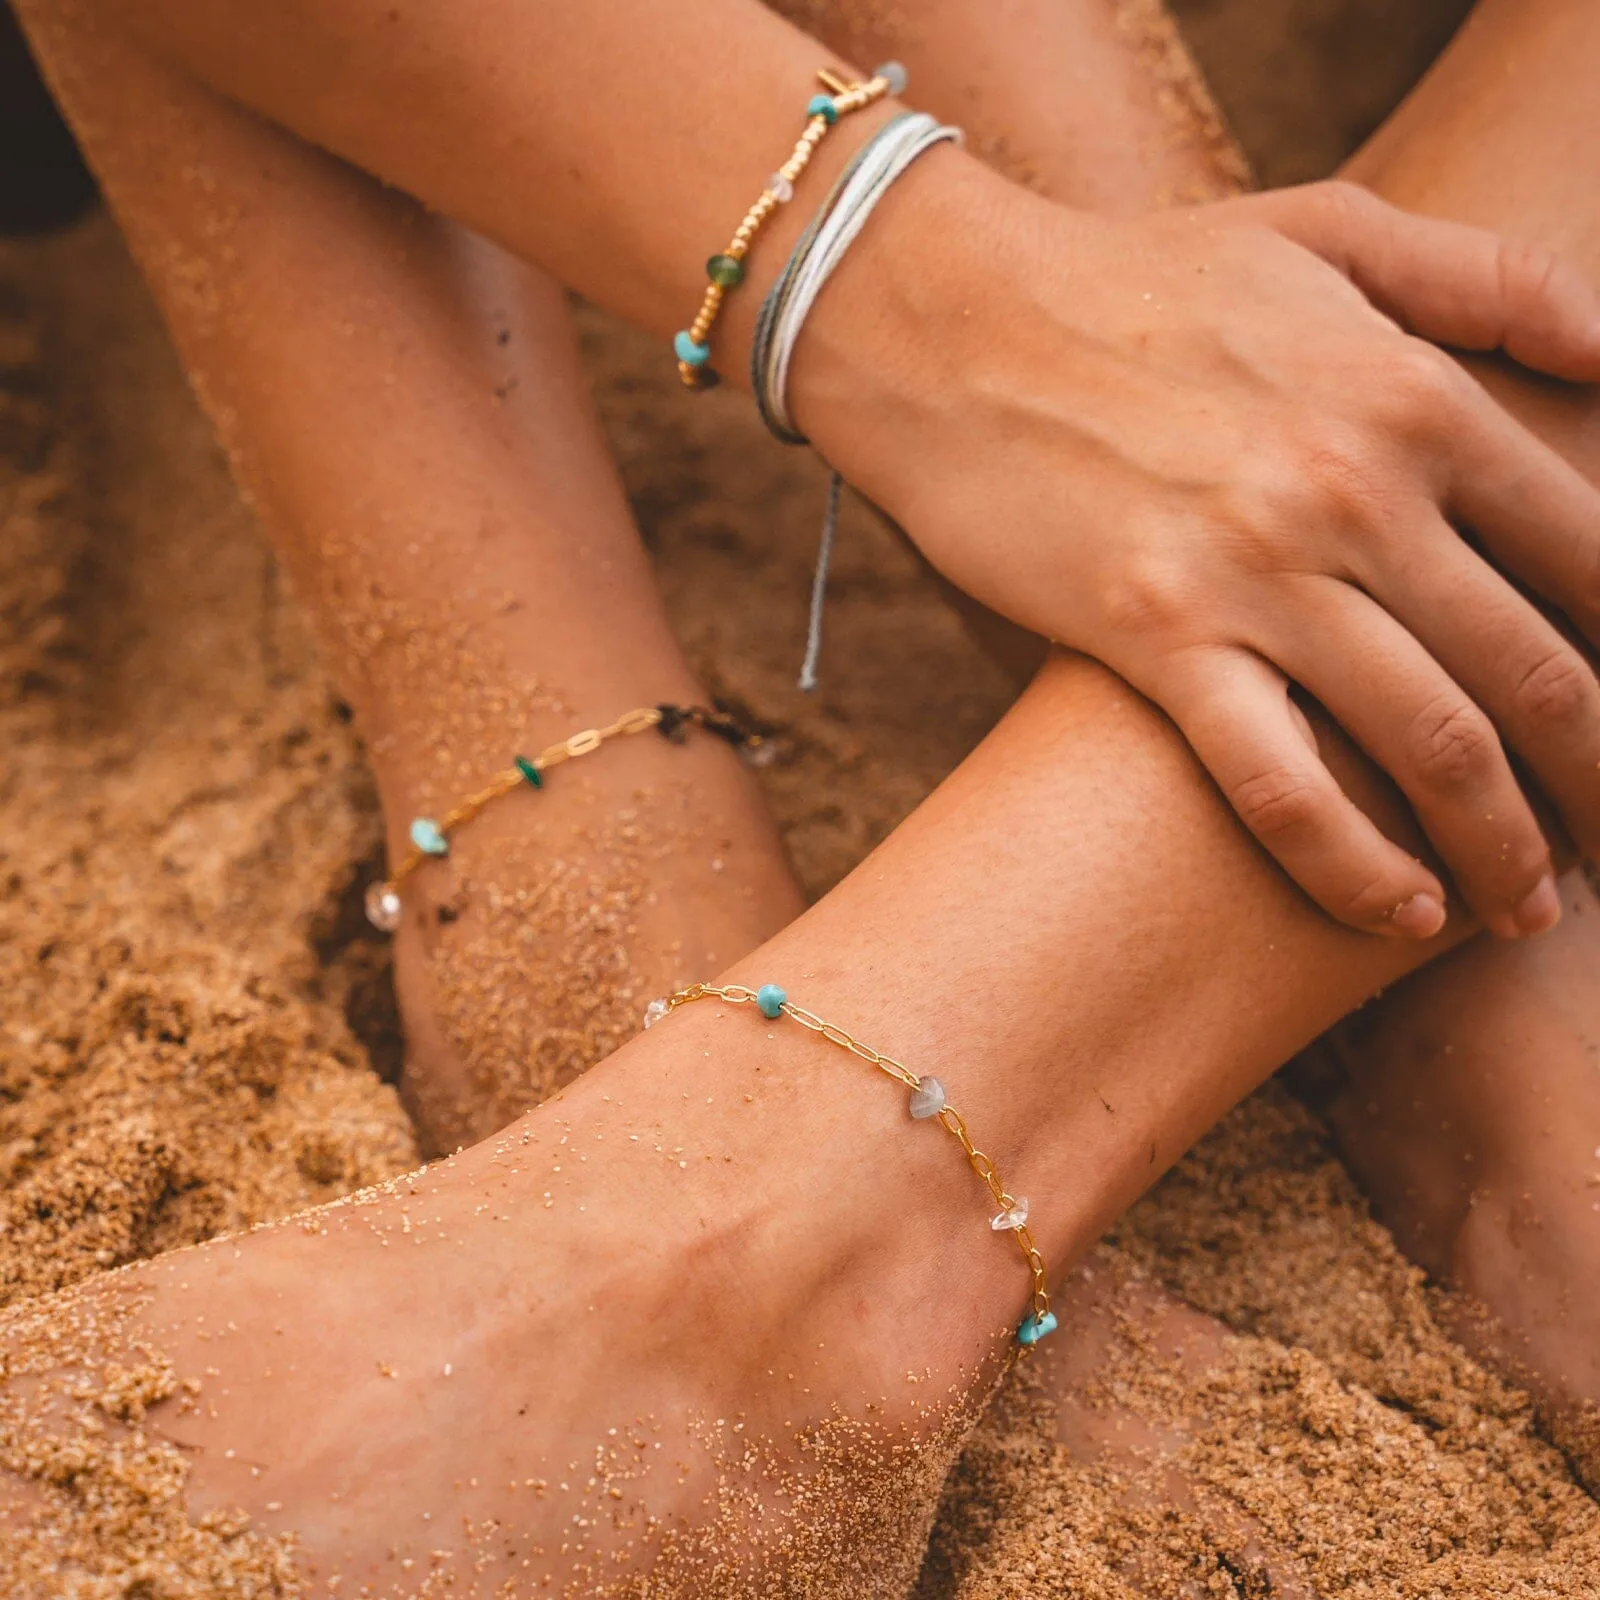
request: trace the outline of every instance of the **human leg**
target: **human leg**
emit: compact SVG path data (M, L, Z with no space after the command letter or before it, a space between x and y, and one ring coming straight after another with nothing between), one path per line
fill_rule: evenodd
M305 598L319 611L335 667L367 730L397 850L409 815L438 807L438 768L462 790L483 776L462 760L461 742L515 745L546 716L547 659L583 694L574 716L592 721L651 693L626 674L607 700L591 686L618 674L621 639L681 684L682 666L664 650L645 649L659 618L627 578L639 565L631 530L605 500L610 468L587 443L585 400L556 298L485 247L440 229L307 150L179 85L165 86L125 61L95 120L119 118L141 172L110 185L202 386ZM455 862L473 878L452 894L423 879L398 945L413 1054L407 1083L437 1143L482 1107L490 1116L572 1073L606 1036L562 1037L566 1015L638 1018L653 957L658 987L671 987L684 973L711 970L715 956L639 943L635 970L564 968L534 984L520 965L573 938L565 899L540 908L536 941L521 936L526 914L486 918L479 899L538 877L513 858L534 821L514 806L462 833ZM680 911L711 887L730 898L722 920L737 930L742 908L782 921L773 895L758 896L733 852L714 878L684 850L650 861L651 894ZM441 1055L417 1057L415 1031L427 1028L442 990L447 1051L497 1075L482 1102L441 1104ZM560 1075L517 1076L514 1046L529 1034L561 1040ZM638 805L633 771L610 791L599 761L557 776L588 779L586 805ZM535 844L565 856L617 848L616 834L579 833L575 846L543 829ZM670 753L641 809L651 818L689 749ZM490 982L461 983L465 958L491 965ZM706 794L737 768L717 759L698 793ZM162 129L160 151L133 143L133 127ZM498 448L508 436L520 454L520 470L508 470ZM477 537L463 540L457 526L469 497ZM489 586L515 609L474 604ZM571 578L588 570L603 580L581 591ZM581 565L570 550L575 528L586 541ZM198 195L185 180L203 169Z
M636 706L704 698L679 654L592 411L562 293L534 272L112 40L85 41L77 75L96 96L89 147L240 477L260 508L292 580L319 620L335 677L356 709L383 800L391 862L405 852L410 818L441 814L511 758ZM487 1132L597 1059L625 1037L647 995L747 950L794 915L800 901L751 777L727 748L703 738L674 749L651 733L558 770L541 793L513 793L455 836L451 857L409 883L395 957L409 1053L404 1087L436 1149Z
M998 7L967 0L935 0L911 10L878 0L772 0L778 8L845 58L865 63L898 58L910 69L912 102L964 128L971 146L998 168L1061 203L1116 215L1133 215L1160 206L1222 198L1247 186L1249 172L1161 0L1089 0L1071 4L1010 0Z
M1546 939L1507 948L1480 939L1379 998L1332 1033L1310 1060L1322 1084L1320 1099L1346 1160L1407 1253L1460 1297L1446 1310L1454 1335L1529 1390L1584 1481L1600 1487L1600 1436L1590 1418L1600 1394L1600 1360L1594 1342L1596 1237L1600 1216L1600 1011L1593 996L1600 967L1600 906L1580 874L1563 881L1568 914Z
M955 102L954 71L946 64L955 57L948 42L958 36L954 8L945 7L929 14L922 22L924 52L920 60L915 53L920 41L885 39L885 45L904 46L919 74L919 83L928 77L931 94L937 96L941 91L951 96L950 116L959 114L961 109ZM1141 115L1139 93L1128 89L1127 62L1113 53L1102 51L1094 80L1109 86L1104 105L1084 95L1072 100L1065 96L1059 104L1069 104L1072 115L1080 120L1104 113L1108 119L1116 112L1119 96L1134 108L1127 113L1128 120L1136 126ZM986 139L989 144L1002 143L1030 169L1044 170L1041 157L1032 147L1043 136L1036 130L1048 124L1048 112L1033 121L1034 134L1007 134L993 112L986 109L993 101L981 98L970 109L976 113L980 125L989 129ZM527 1037L527 1030L508 1028L497 1031L493 1028L496 994L505 995L508 986L503 982L472 988L470 972L463 972L462 993L470 989L473 1012L469 1026L483 1031L497 1048ZM1058 19L1052 25L1043 17L1034 18L1029 29L1022 29L1014 36L1036 41L1041 38L1054 42L1057 55L1071 54L1070 47L1083 49L1086 55L1092 54L1096 25L1079 28L1069 14L1065 22ZM1060 192L1074 198L1104 200L1105 187L1096 187L1098 170L1092 161L1075 164L1058 162L1054 169L1056 176L1048 181L1058 186ZM996 66L998 88L991 89L993 100L1010 99L1020 106L1026 104L1021 97L1026 52L1013 52ZM586 1018L579 1027L552 1025L546 1015L537 1019L544 1030L539 1042L542 1049L553 1038L558 1059L554 1075L557 1079L575 1057L569 1042L574 1034L581 1034L592 1025ZM509 943L502 937L506 930L504 924L495 930L497 937L479 940L475 948L488 960L495 951L504 951ZM1571 414L1572 406L1557 406L1546 415L1550 426L1559 428L1570 424L1562 418ZM460 930L459 940L453 927L444 936L453 943L467 943L474 926L469 911L467 926ZM1502 225L1527 223L1524 232L1537 233L1533 218L1517 216L1502 219ZM562 992L571 993L575 972L569 968L561 980ZM485 846L495 837L492 826L486 822L479 836ZM839 27L837 16L830 24L819 16L818 25L820 32ZM1492 220L1486 212L1469 210L1463 213L1477 220ZM1164 180L1151 179L1146 185L1146 192L1152 195ZM1563 237L1558 241L1577 252L1580 241ZM395 811L403 818L408 808L400 805ZM1039 54L1048 58L1052 52L1043 49ZM513 1002L513 1010L521 1006L522 1002ZM741 874L737 879L724 881L745 881ZM674 904L683 903L674 895ZM591 1047L587 1054L599 1053ZM1181 176L1169 181L1179 183ZM424 1018L430 1013L423 1007ZM550 1082L550 1075L540 1080ZM1430 172L1434 164L1426 164Z
M1353 1168L1413 1256L1473 1303L1456 1325L1468 1345L1509 1368L1539 1396L1585 1480L1600 1484L1600 1429L1592 1420L1600 1391L1592 1334L1600 1309L1595 1262L1595 1174L1600 1165L1600 1077L1595 1070L1600 911L1581 877L1564 883L1569 925L1521 950L1475 942L1433 971L1389 993L1332 1036L1337 1077L1327 1109ZM1553 0L1514 5L1484 0L1434 70L1351 163L1347 174L1409 209L1493 224L1567 251L1571 259L1600 274L1600 207L1596 203L1594 75L1600 68L1600 19L1589 6ZM1502 402L1534 426L1590 478L1600 477L1600 403L1591 391L1544 383L1503 364L1472 362L1472 368Z
M440 224L200 88L129 43L105 33L82 38L63 63L92 147L211 411L302 592L321 616L336 672L359 710L384 797L393 857L411 816L441 811L519 749L611 716L626 705L695 695L673 646L589 410L557 291L492 248ZM650 741L565 770L548 796L516 796L461 834L452 863L422 876L395 948L408 1037L407 1091L436 1147L482 1132L605 1052L644 988L661 986L694 943L721 960L792 916L799 900L746 780L721 750L666 751ZM1142 104L1135 56L1100 25L1056 41L1130 103ZM1173 193L1225 182L1187 144L1152 140L1142 182ZM1071 169L1109 205L1112 187L1092 161ZM576 999L600 971L615 999L597 1007ZM643 891L638 868L651 855L668 884ZM637 823L635 799L647 781L653 800ZM680 849L684 829L706 845Z
M469 1558L428 1524L516 1529L502 1550L474 1544L495 1576L578 1571L557 1530L643 1516L705 1517L720 1455L750 1445L749 1490L775 1518L774 1477L818 1485L801 1518L841 1505L860 1514L837 1558L856 1562L893 1516L895 1542L922 1528L954 1439L951 1405L984 1390L999 1327L1021 1311L1025 1278L1014 1247L986 1229L983 1193L942 1131L907 1122L892 1085L798 1028L703 1004L678 1013L501 1136L383 1195L171 1260L92 1292L93 1307L147 1294L128 1327L201 1389L150 1414L192 1462L191 1508L244 1503L268 1530L296 1529L323 1570L398 1581L391 1559ZM1336 929L1300 899L1238 829L1170 727L1106 674L1080 661L1052 665L975 756L842 886L729 976L784 983L796 1000L943 1081L1015 1191L1029 1193L1040 1247L1059 1271L1237 1095L1312 1034L1426 952ZM685 1462L685 1473L571 1474L640 1416L652 1459ZM850 1471L829 1479L792 1441L835 1416L863 1429ZM1408 842L1397 808L1351 771L1349 781ZM876 1570L879 1593L908 1558L897 1543ZM695 1441L695 1416L743 1433ZM749 1560L783 1560L746 1529ZM511 1500L544 1479L547 1500ZM817 1532L789 1521L799 1545Z
M1588 1331L1594 1325L1591 1169L1600 1168L1600 1082L1591 1065L1600 1016L1591 999L1596 917L1557 937L1515 950L1480 940L1414 982L1397 985L1335 1036L1344 1084L1330 1108L1349 1160L1417 1260L1488 1307L1492 1322L1464 1318L1459 1327L1475 1349L1504 1357L1555 1411L1600 1395ZM1591 81L1600 61L1600 28L1582 7L1549 2L1522 9L1492 4L1481 11L1436 71L1354 161L1348 173L1401 205L1478 223L1557 248L1600 271L1600 218L1595 211ZM860 17L881 17L867 53L906 52L941 116L975 121L983 142L1011 152L1051 198L1115 210L1129 196L1158 203L1163 185L1147 174L1140 182L1099 154L1108 139L1133 157L1153 147L1148 94L1127 86L1128 51L1103 50L1088 84L1043 69L1108 34L1112 6L1025 6L1008 34L987 8L948 2L916 15L809 0L800 13L820 19L828 42L846 51ZM1600 475L1600 412L1590 391L1551 385L1479 362L1475 370L1586 473ZM980 617L980 631L1026 670L1034 656L1003 623ZM1592 897L1575 876L1563 888L1575 915L1591 907ZM1173 119L1173 138L1210 124L1204 114ZM1582 1466L1591 1481L1600 1481L1600 1448L1590 1441ZM1046 156L1037 143L1057 137L1069 142ZM1225 165L1211 169L1214 189L1233 175ZM1552 1140L1568 1145L1561 1160L1551 1160ZM1120 195L1102 187L1114 173Z

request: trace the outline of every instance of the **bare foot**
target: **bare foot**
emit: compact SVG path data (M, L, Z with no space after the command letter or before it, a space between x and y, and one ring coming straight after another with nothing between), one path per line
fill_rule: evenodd
M940 1254L920 1248L927 1230L971 1226L971 1193L952 1184L951 1205L879 1206L884 1166L853 1160L825 1187L814 1183L814 1147L838 1126L822 1077L786 1083L781 1069L755 1077L711 1015L657 1031L503 1135L386 1188L248 1235L184 1252L11 1312L1 1333L9 1379L0 1392L0 1464L27 1473L33 1503L14 1510L6 1560L42 1593L66 1592L63 1573L120 1570L160 1557L162 1595L273 1592L266 1575L295 1572L313 1595L890 1595L910 1589L944 1474L993 1372L994 1328L974 1326L971 1297L945 1294ZM720 1105L716 1153L693 1147L681 1086L689 1076ZM893 1298L880 1292L886 1233L904 1277ZM1015 1262L996 1251L996 1283L1015 1291Z
M1063 1340L1041 1351L1037 1378L1052 1407L1055 1434L1075 1461L1108 1473L1113 1494L1137 1530L1122 1561L1122 1573L1138 1594L1196 1600L1215 1592L1261 1593L1285 1600L1311 1600L1315 1588L1293 1554L1277 1546L1250 1513L1195 1477L1184 1461L1196 1420L1190 1413L1204 1402L1206 1375L1222 1365L1235 1337L1225 1325L1150 1283L1130 1276L1109 1252L1101 1252L1073 1273L1061 1295ZM1162 1538L1162 1527L1173 1533L1181 1523L1184 1537Z
M1600 1490L1600 1347L1594 1332L1600 1325L1600 902L1575 873L1562 882L1566 915L1558 929L1535 940L1509 945L1481 938L1381 997L1333 1032L1320 1052L1335 1074L1326 1107L1346 1159L1408 1254L1456 1294L1450 1319L1462 1342L1534 1393L1557 1440L1591 1489Z

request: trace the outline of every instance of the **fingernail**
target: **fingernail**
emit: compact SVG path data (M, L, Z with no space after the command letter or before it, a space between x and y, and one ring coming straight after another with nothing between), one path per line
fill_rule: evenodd
M1540 882L1514 909L1513 916L1519 930L1526 935L1540 934L1555 926L1561 915L1560 897L1553 876L1546 875Z
M1396 931L1404 936L1417 939L1433 938L1443 927L1446 919L1445 907L1435 895L1422 893L1413 896L1395 908L1389 919Z

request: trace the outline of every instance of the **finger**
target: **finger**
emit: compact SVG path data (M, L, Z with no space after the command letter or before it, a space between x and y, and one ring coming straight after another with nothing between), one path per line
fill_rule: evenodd
M1217 650L1196 657L1155 696L1172 717L1246 827L1308 896L1335 918L1363 930L1426 939L1438 933L1445 921L1444 891L1436 875L1389 838L1344 793L1317 753L1312 736L1289 698L1287 681L1268 663L1245 651Z
M1441 521L1436 539L1417 541L1414 559L1385 576L1381 591L1385 605L1492 720L1505 744L1523 761L1586 855L1600 852L1600 682L1589 662L1541 612Z
M1343 583L1321 581L1308 590L1311 627L1301 626L1272 653L1280 666L1317 698L1349 734L1402 790L1465 900L1484 925L1505 938L1542 931L1559 917L1548 848L1529 804L1519 788L1492 722L1406 628L1367 596Z
M1600 649L1600 490L1468 378L1469 389L1450 425L1457 442L1452 478L1444 504L1452 518L1470 531L1495 562L1562 611L1594 646Z
M1531 368L1573 381L1600 380L1600 293L1582 273L1545 248L1468 225L1409 214L1355 185L1333 182L1251 199L1279 231L1312 250L1348 276L1372 303L1416 334L1434 342L1472 350L1502 350Z

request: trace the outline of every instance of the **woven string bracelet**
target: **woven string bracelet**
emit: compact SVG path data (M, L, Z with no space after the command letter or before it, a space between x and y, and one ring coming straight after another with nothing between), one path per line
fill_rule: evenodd
M962 143L963 131L924 113L906 112L879 128L854 156L795 245L784 268L766 296L758 316L751 348L752 390L763 422L779 441L799 446L810 443L792 421L787 398L789 370L795 345L818 296L886 194L920 157L943 142Z
M568 761L593 753L610 740L654 729L671 742L682 742L689 727L697 727L735 747L754 764L761 764L773 749L765 740L721 707L661 705L630 710L605 727L585 729L551 745L530 758L519 755L484 786L437 820L422 815L412 820L409 830L411 848L387 879L371 883L365 894L365 912L372 925L386 934L396 931L404 909L400 888L427 860L448 855L451 835L496 800L523 786L541 791L548 771Z
M887 94L899 94L905 86L905 71L897 62L884 63L866 82L847 82L827 67L815 74L826 91L812 96L806 107L806 125L787 161L770 176L757 200L750 206L726 248L706 261L708 284L693 322L674 336L673 345L681 381L689 388L709 388L719 380L710 366L710 336L727 291L741 283L745 275L745 258L756 234L778 207L793 199L795 183L809 163L818 146L841 117L869 106Z
M949 1102L944 1086L936 1077L918 1074L791 1001L782 987L768 983L755 990L744 986L696 983L663 999L652 1000L643 1019L647 1029L684 1005L711 998L733 1005L754 1005L768 1020L787 1016L833 1045L859 1058L911 1090L908 1107L912 1120L936 1119L959 1144L968 1162L988 1188L998 1209L989 1224L995 1232L1010 1232L1016 1240L1031 1275L1032 1287L1030 1312L1016 1328L1016 1341L1026 1351L1056 1329L1059 1323L1051 1308L1046 1266L1028 1227L1028 1201L1010 1194L991 1159L974 1145L963 1118Z
M809 442L792 421L787 398L788 376L794 348L819 294L884 196L921 156L942 142L962 142L962 131L923 113L905 113L881 127L851 161L792 252L783 271L763 302L756 324L751 352L752 389L762 420L777 439L788 444L804 445ZM831 476L813 580L805 653L798 686L808 692L816 687L824 601L843 481L836 471Z

